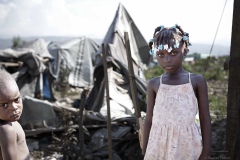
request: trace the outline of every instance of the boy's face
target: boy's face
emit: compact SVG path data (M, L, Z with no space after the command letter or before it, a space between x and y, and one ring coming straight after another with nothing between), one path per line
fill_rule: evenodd
M5 90L0 91L0 119L6 121L13 122L19 120L22 113L23 106L22 104L22 100L20 94L19 89L17 85L18 84L10 83L10 85L4 89Z

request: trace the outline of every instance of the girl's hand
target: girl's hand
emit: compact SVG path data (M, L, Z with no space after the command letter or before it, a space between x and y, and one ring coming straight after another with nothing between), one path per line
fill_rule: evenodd
M199 160L210 160L212 158L208 155L210 155L209 152L204 151L206 152L202 151L201 156L200 154Z

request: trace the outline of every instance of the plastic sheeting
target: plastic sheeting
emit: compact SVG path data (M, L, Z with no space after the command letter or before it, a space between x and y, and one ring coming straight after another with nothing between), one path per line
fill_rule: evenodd
M26 95L31 97L35 97L36 95L44 93L43 92L43 88L41 87L43 84L42 78L42 74L47 71L47 67L44 63L43 59L36 51L31 48L19 48L15 49L7 48L9 49L0 50L0 61L4 63L17 63L22 62L23 64L22 66L14 67L4 67L5 70L12 74L12 75L16 80L20 90L21 95Z
M53 126L50 127L57 127L56 126L56 125L54 126L55 122L57 122L58 119L54 110L53 109L53 104L47 101L45 101L34 98L28 96L24 96L26 97L23 97L23 111L19 121L22 126L31 125L39 123L45 123L45 125L48 125L48 121L51 121L51 124L53 124ZM44 126L47 127L49 126Z
M105 45L108 65L109 96L110 100L111 118L112 121L116 121L122 118L132 120L132 118L135 118L133 104L130 89L128 67L127 53L126 51L124 39L124 32L127 31L129 35L130 46L131 48L132 60L136 83L137 91L139 94L144 95L146 92L146 87L147 83L143 74L143 70L146 69L151 59L147 42L143 37L130 16L127 11L122 4L120 4L117 11L112 23L109 28L107 33L103 41L104 45ZM94 119L104 118L102 119L106 121L107 113L106 98L104 76L102 54L102 48L100 47L96 55L96 66L94 72L94 85L88 98L86 104L86 110L92 111L91 117ZM100 112L97 114L93 114L93 112Z
M60 76L61 68L65 68L65 69L69 70L69 74L68 81L71 86L80 87L84 87L88 86L93 85L93 74L95 63L94 65L95 58L95 54L97 51L99 47L96 42L90 39L85 37L81 37L81 38L72 39L72 40L62 43L50 43L48 47L50 53L54 58L54 59L51 63L51 68L50 66L51 72L56 79Z

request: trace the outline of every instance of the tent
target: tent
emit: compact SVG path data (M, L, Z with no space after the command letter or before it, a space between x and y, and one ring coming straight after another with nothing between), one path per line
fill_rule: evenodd
M148 45L132 19L122 4L119 4L116 14L103 41L107 57L108 74L109 94L110 104L112 144L113 156L120 155L122 156L129 153L126 152L134 149L140 146L139 145L138 134L136 134L136 117L130 90L127 54L125 46L124 32L128 32L131 52L132 56L132 61L135 77L140 111L145 111L146 106L145 99L147 82L142 71L147 68L151 60ZM107 120L107 108L105 88L104 73L103 64L102 49L101 46L96 54L96 66L94 70L94 85L85 103L85 116L84 123L93 122L90 124L106 124ZM107 138L107 126L93 131L91 142L94 146L93 155L97 155L101 158L107 158L108 153L107 151L108 147ZM118 136L114 135L118 132ZM116 157L113 159L121 159Z
M48 69L48 62L52 57L49 53L47 47L47 43L42 39L40 38L25 44L22 46L14 49L10 48L5 49L0 51L0 58L2 69L4 69L11 73L16 80L20 90L21 94L32 97L51 99L54 99L51 89L50 84L47 78L51 76Z
M94 69L95 63L94 65L95 59L95 54L99 47L97 43L91 39L86 37L82 37L78 38L74 38L74 39L59 43L53 42L48 45L48 49L50 53L53 57L54 58L50 68L51 68L51 72L57 80L62 76L64 69L67 73L67 80L69 84L70 85L74 87L85 87L93 85L93 77L92 77Z
M151 57L149 53L148 45L146 41L123 5L120 3L117 10L114 18L103 41L104 45L105 45L108 64L109 68L108 69L110 99L111 115L112 120L129 119L135 118L132 99L130 93L128 66L124 37L124 32L128 32L131 50L133 67L134 70L136 83L140 104L144 104L144 98L146 91L146 81L142 71L148 68L147 67L151 61ZM89 111L87 115L88 118L102 121L106 121L107 113L106 109L105 94L105 89L103 65L102 54L102 50L101 46L96 54L96 66L94 72L94 85L88 98L86 102L86 110Z
M20 90L20 92L23 97L24 110L20 120L20 123L25 127L31 125L30 129L38 126L34 125L42 122L51 123L56 121L56 116L51 105L41 100L42 99L53 101L55 101L54 93L52 85L55 80L59 80L59 76L62 72L62 65L68 68L70 72L68 79L70 85L78 87L85 87L92 84L92 77L94 65L94 55L99 46L92 40L84 37L80 38L73 39L63 43L51 42L46 42L44 39L40 38L30 41L19 47L15 48L8 48L0 51L0 68L9 72L15 78Z
M84 87L88 86L93 85L93 76L95 58L95 54L99 47L97 43L91 39L84 37L70 39L64 42L46 42L43 38L38 38L27 43L17 48L8 48L0 51L0 61L4 68L8 71L14 75L20 88L21 93L28 96L32 97L43 98L52 100L54 97L52 90L52 81L54 80L59 81L61 75L64 71L64 68L70 72L67 76L68 82L71 86L78 87ZM15 65L20 67L6 67L6 63L15 63ZM18 63L23 65L18 65Z

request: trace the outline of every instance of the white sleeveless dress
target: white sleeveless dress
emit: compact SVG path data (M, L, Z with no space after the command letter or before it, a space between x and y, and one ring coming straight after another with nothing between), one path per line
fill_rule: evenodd
M152 126L150 131L148 143L145 155L144 160L198 160L202 150L202 140L200 130L195 121L196 114L198 113L198 105L196 97L192 86L189 72L189 83L178 85L172 85L162 84L162 75L160 78L160 86L157 93L153 113L152 122Z

